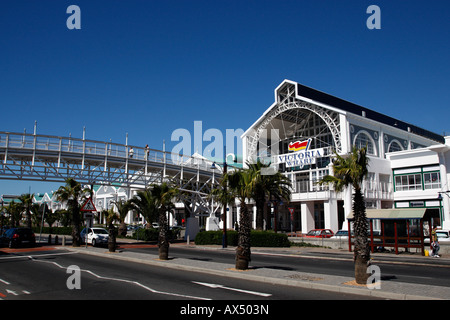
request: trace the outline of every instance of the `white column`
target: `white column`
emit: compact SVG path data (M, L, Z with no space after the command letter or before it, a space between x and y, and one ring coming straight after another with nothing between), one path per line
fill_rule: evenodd
M350 136L349 123L348 123L346 115L340 113L339 117L341 136L341 143L342 153L348 153L351 149Z
M310 201L308 202L302 202L301 205L301 211L302 233L306 233L312 229L314 229L314 202Z
M324 210L325 228L330 229L334 232L338 232L338 214L337 201L335 197L330 197L330 199L329 200L324 202Z
M352 212L353 208L352 191L352 187L347 187L341 192L343 192L344 200L344 211L345 219L343 224L342 229L346 230L348 227L348 222L347 218Z
M256 218L257 210L256 205L253 205L251 210L252 214L252 228L255 229L256 229Z

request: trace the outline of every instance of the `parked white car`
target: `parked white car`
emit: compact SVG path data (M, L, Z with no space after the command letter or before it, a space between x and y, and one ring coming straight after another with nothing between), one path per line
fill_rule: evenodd
M348 239L348 230L339 230L330 238L333 239ZM352 231L352 235L353 237L353 233Z
M441 229L442 230L436 230L436 234L439 242L450 243L450 231ZM426 236L424 240L424 243L430 243L430 237L428 236Z
M92 244L92 246L94 246L102 244L107 244L109 239L109 235L107 230L103 228L99 228L93 227L95 228L88 228L87 238L87 242L88 244ZM81 231L80 235L83 243L86 241L86 228L85 228Z

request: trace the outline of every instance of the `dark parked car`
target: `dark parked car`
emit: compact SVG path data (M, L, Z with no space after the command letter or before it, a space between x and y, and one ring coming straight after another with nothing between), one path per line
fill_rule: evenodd
M11 248L27 245L30 246L35 246L36 242L35 235L30 228L10 228L4 232L4 233L0 238L0 243L5 243Z

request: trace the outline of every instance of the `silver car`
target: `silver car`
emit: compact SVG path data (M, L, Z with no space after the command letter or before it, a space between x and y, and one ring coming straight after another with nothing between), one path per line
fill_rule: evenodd
M88 228L88 231L86 235L86 228L83 229L80 234L83 243L84 242L85 242L87 236L87 242L88 244L92 244L92 246L94 246L102 244L107 244L109 239L109 235L107 230L103 228L94 227L92 228Z

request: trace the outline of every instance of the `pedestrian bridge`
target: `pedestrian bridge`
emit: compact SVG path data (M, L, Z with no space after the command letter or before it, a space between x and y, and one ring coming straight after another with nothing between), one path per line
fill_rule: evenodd
M68 178L72 178L83 184L110 185L119 185L132 189L143 189L155 184L170 180L176 183L181 190L185 192L186 201L192 205L191 209L198 214L201 210L208 216L213 209L206 197L214 186L221 175L221 171L212 168L212 162L203 158L176 154L170 152L114 143L66 137L22 133L0 132L0 179L46 181L63 183Z

